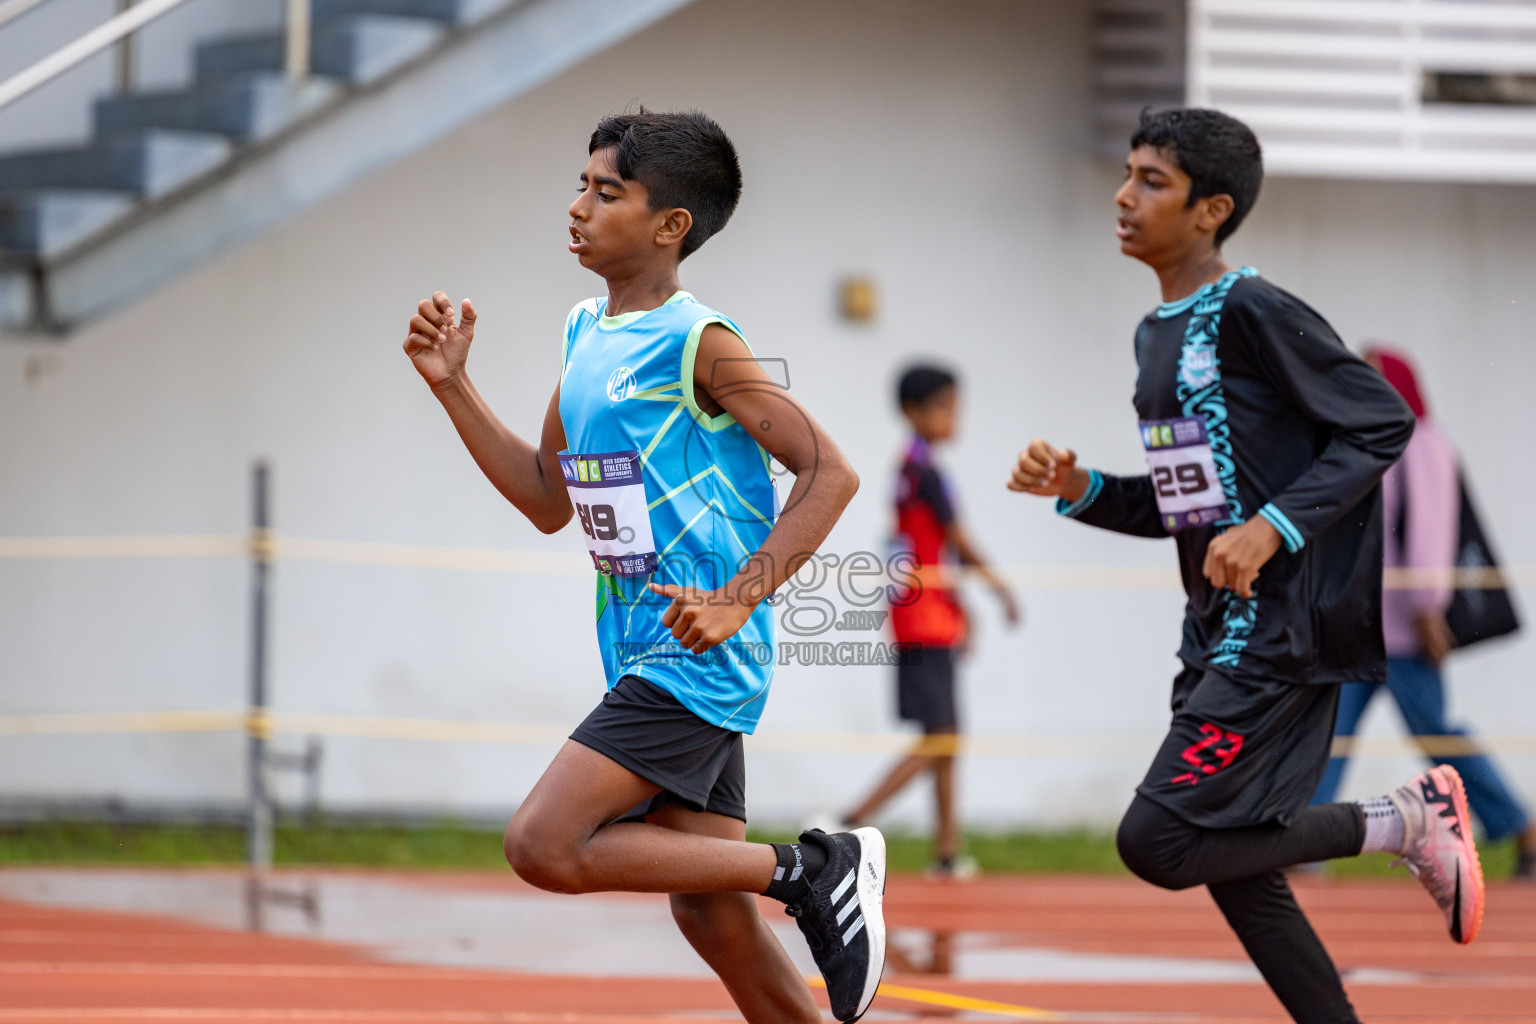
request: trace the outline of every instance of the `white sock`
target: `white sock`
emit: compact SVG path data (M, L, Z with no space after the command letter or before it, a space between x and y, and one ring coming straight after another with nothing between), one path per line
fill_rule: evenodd
M1405 821L1390 797L1380 796L1359 801L1365 820L1365 837L1361 853L1372 853L1383 852L1395 854L1401 854L1406 838Z

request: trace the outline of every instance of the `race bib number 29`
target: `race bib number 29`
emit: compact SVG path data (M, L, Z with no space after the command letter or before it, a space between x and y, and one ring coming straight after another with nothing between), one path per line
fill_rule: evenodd
M1203 417L1182 417L1173 419L1140 422L1142 439L1163 525L1170 533L1193 527L1212 524L1226 517L1228 508L1217 472Z
M606 575L625 576L648 575L656 570L657 559L641 474L639 451L592 454L559 453L562 471L591 556L597 569Z

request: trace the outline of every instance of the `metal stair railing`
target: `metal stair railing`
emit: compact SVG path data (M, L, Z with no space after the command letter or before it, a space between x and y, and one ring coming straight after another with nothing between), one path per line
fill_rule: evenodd
M298 83L307 76L311 62L311 35L312 29L311 0L286 0L285 70L291 83Z
M177 9L135 38L196 37L190 81L142 83L126 95L100 95L92 105L90 136L0 153L0 335L64 335L77 330L329 196L692 3L688 0L333 0L295 5L285 0L247 16L245 2ZM21 106L52 103L54 91L90 79L109 50L0 113L21 114ZM306 68L303 42L274 22L285 15L291 27L310 25L294 8L313 17L312 47ZM12 20L0 30L15 52L26 24ZM109 15L101 9L57 38L68 39ZM56 43L24 50L29 63Z
M107 48L126 39L143 26L187 2L187 0L143 0L0 83L0 109ZM300 81L308 75L310 59L311 0L286 0L285 69L290 81ZM40 4L45 0L12 0L0 5L0 27Z
M8 0L0 4L0 27L44 2L46 0Z

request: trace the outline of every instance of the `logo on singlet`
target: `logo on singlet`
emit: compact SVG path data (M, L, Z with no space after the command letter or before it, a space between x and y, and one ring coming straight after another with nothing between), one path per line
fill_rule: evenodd
M610 376L607 383L607 395L613 402L622 402L632 395L637 387L637 382L632 369L624 366L615 370Z

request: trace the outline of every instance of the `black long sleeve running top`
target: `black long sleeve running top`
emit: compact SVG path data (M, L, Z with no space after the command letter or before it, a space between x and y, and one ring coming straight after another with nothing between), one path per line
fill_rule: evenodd
M1415 424L1410 410L1380 374L1347 350L1328 323L1306 304L1244 267L1176 303L1165 303L1141 321L1134 340L1139 369L1134 402L1148 446L1157 443L1150 422L1182 421L1187 433L1202 423L1218 482L1206 522L1173 531L1182 521L1158 507L1159 486L1167 498L1206 480L1201 468L1169 467L1154 475L1116 476L1091 471L1089 489L1076 503L1058 502L1061 513L1097 527L1145 537L1175 536L1187 603L1179 657L1188 665L1244 678L1316 684L1384 679L1381 603L1383 542L1378 481L1407 445ZM1212 538L1257 514L1270 521L1285 543L1260 572L1251 600L1212 587L1201 571Z

